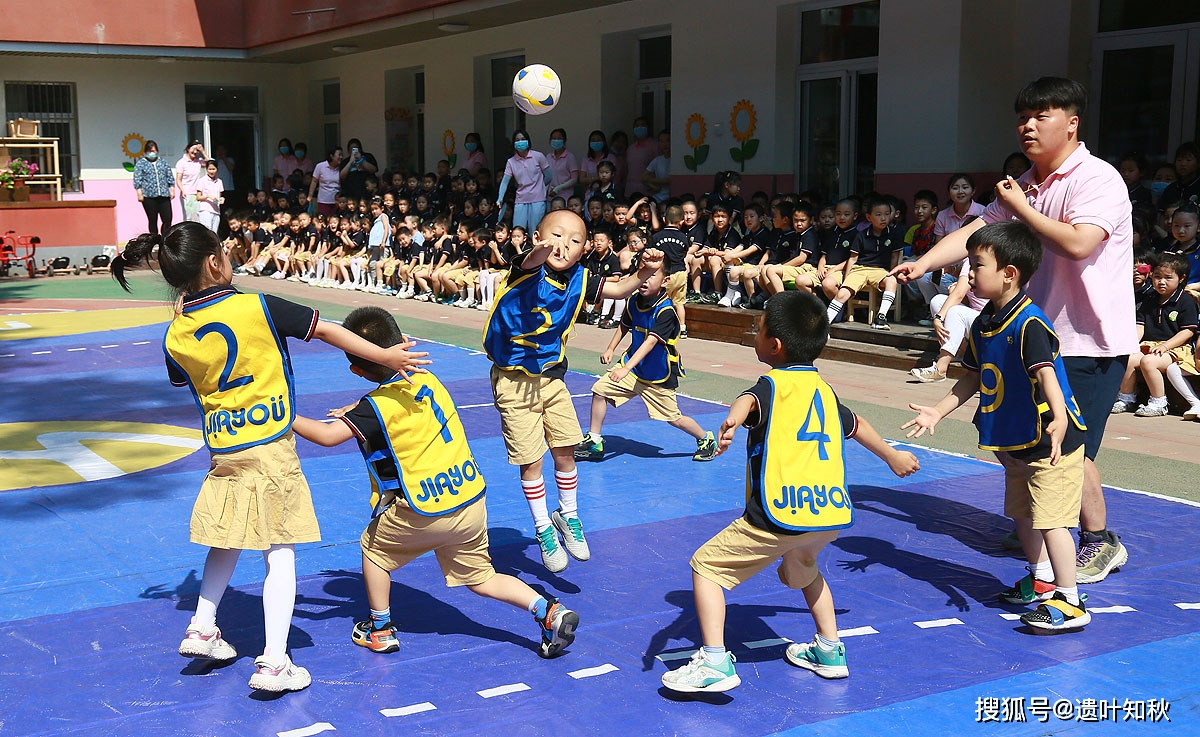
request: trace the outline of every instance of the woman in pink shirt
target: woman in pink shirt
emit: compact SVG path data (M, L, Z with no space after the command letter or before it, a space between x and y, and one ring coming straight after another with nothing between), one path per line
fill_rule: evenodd
M974 201L975 189L974 179L967 173L956 173L950 176L948 184L948 190L951 206L941 209L938 213L934 226L934 236L939 240L962 227L967 220L982 215L985 210L984 206Z
M314 168L312 180L309 186L308 198L311 202L315 196L318 212L324 216L329 217L337 213L337 206L336 202L341 184L340 169L343 158L343 149L339 146L335 146L328 151L327 159L317 164Z
M214 233L218 231L220 216L220 205L223 201L223 184L218 175L219 168L216 160L209 160L206 164L206 170L207 176L201 178L196 187L194 194L197 204L197 213L196 220Z
M479 168L488 166L485 151L481 141L480 135L476 132L469 132L464 139L464 149L468 152L461 164L461 168L466 168L473 178L475 176Z
M279 155L275 157L273 164L273 174L284 177L285 180L292 175L297 168L300 168L298 159L293 154L293 150L291 140L285 137L280 139L278 145Z
M598 181L598 167L601 161L608 161L616 165L616 158L610 153L605 134L600 130L594 130L589 135L588 151L580 167L579 183L587 190L591 188L594 183ZM590 198L590 194L586 194L584 198Z
M197 205L195 197L197 190L197 186L205 175L205 163L208 158L200 141L193 141L188 146L183 156L175 165L176 189L179 193L185 219L191 221L196 221Z
M547 184L551 176L550 164L544 155L530 148L530 137L524 129L517 129L513 135L513 145L514 155L508 159L500 186L497 201L504 202L509 185L515 183L516 191L513 215L513 227L520 226L531 234L540 222L546 211ZM499 218L503 220L507 203L501 206Z
M647 119L643 117L635 119L633 130L635 140L630 144L626 154L627 167L625 193L627 197L632 191L636 191L641 187L642 175L651 161L659 155L659 147L657 141L650 136L650 131Z
M551 168L551 176L546 200L552 199L556 196L569 197L578 183L580 170L577 159L566 147L567 141L565 130L561 128L556 128L551 132L549 141L551 150L548 160Z

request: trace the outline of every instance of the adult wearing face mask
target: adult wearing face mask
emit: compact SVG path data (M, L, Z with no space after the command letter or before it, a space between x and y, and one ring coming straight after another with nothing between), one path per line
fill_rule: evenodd
M627 164L626 195L642 186L642 176L650 162L659 155L659 147L657 141L650 137L649 123L645 117L637 117L634 122L633 132L634 140L629 146L626 155Z
M307 175L311 175L315 167L315 162L307 157L307 145L302 142L296 142L293 152L297 162L296 168Z
M375 176L378 170L378 165L375 157L371 154L364 151L360 139L353 138L348 141L347 148L348 152L340 170L341 187L342 194L358 199L363 199L367 196L366 180Z
M278 155L275 157L273 165L273 175L277 175L286 178L292 175L295 169L300 167L298 160L293 154L293 149L292 142L286 137L280 139L278 145Z
M206 163L209 158L202 145L199 141L192 141L185 150L184 154L175 166L175 178L176 188L180 197L185 221L197 221L197 206L196 193L201 179L206 176Z
M579 181L580 168L577 159L566 147L567 140L565 130L561 128L556 128L551 132L549 141L551 150L548 160L551 168L551 175L547 200L560 196L564 198L570 197Z
M475 176L479 168L488 166L485 152L481 142L480 135L476 132L469 132L464 139L464 148L467 153L462 162L461 167L467 169L471 176Z
M139 202L141 202L148 219L148 234L165 234L172 224L172 209L171 205L175 192L175 180L171 169L167 162L159 158L158 144L153 140L147 140L143 148L143 154L136 162L133 174L133 182Z
M540 222L546 211L547 186L552 174L550 164L544 155L530 148L530 140L527 131L518 128L513 135L513 145L514 155L508 159L500 186L497 202L504 202L509 185L515 183L516 189L515 205L513 215L513 227L522 226L530 235ZM499 219L504 219L507 202L501 208Z

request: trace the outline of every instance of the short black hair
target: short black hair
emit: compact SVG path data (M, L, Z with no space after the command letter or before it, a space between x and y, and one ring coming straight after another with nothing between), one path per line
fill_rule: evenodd
M1087 90L1081 83L1066 78L1045 76L1030 83L1017 95L1014 105L1014 112L1045 110L1053 108L1061 109L1073 115L1082 117L1087 107Z
M387 348L403 343L405 339L394 317L383 308L371 306L354 309L343 321L343 327L362 338L380 347ZM351 365L358 367L372 380L381 381L391 376L395 371L383 365L362 358L346 352Z
M804 291L785 291L773 296L767 303L763 319L763 328L767 337L778 339L783 347L787 361L791 363L811 364L820 354L827 342L829 335L829 324L826 307L815 295Z
M1190 263L1188 258L1182 254L1174 253L1165 253L1157 258L1156 262L1152 264L1152 273L1159 268L1164 267L1168 268L1176 274L1182 282L1186 283L1190 274Z
M1007 220L986 225L970 235L967 244L968 251L984 248L991 250L999 267L1014 266L1018 272L1018 280L1021 286L1026 285L1039 266L1043 253L1041 243L1030 227L1019 221Z
M786 218L790 222L793 214L796 208L792 202L786 200L782 200L771 206L771 209L781 217Z
M876 207L885 206L891 208L892 204L886 196L876 194L868 197L864 204L864 209L867 213L871 213Z
M935 209L940 207L940 202L936 193L928 189L920 189L914 195L914 205L918 202L926 202L933 205Z

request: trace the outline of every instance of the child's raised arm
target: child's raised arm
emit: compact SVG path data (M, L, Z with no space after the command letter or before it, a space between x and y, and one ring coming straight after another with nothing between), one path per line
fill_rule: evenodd
M909 408L917 412L917 417L901 426L901 429L909 429L906 438L919 438L928 430L932 437L934 429L940 420L962 405L979 391L980 381L980 375L974 372L970 372L957 381L948 394L933 407L919 405L910 403Z
M355 334L338 324L326 321L319 321L314 336L323 341L346 352L389 367L399 372L408 381L410 373L425 373L423 366L433 363L426 358L429 352L408 352L416 343L410 340L385 349Z
M885 462L896 476L904 478L921 469L919 462L914 454L908 451L900 451L888 444L866 420L859 416L857 420L857 429L853 438L861 445Z
M642 254L641 264L638 272L633 277L616 280L605 280L601 292L601 297L605 299L624 299L629 297L663 264L663 252L657 249L644 249Z
M353 434L346 422L338 421L327 423L318 421L305 417L297 415L292 426L295 433L306 440L325 447L330 447L338 445L352 438Z

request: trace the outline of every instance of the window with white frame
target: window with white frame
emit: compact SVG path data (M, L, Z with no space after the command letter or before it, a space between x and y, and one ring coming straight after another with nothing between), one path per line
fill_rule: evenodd
M59 166L63 189L78 190L79 164L77 107L75 83L29 82L5 82L5 108L7 121L19 118L40 121L39 136L59 139Z

